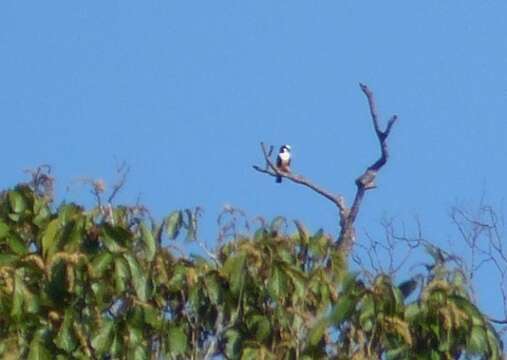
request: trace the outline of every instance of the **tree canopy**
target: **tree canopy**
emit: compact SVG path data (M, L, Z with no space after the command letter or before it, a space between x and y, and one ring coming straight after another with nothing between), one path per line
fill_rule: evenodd
M311 234L300 221L288 232L285 219L277 218L248 232L235 232L232 239L224 242L208 256L187 256L176 251L175 241L198 240L196 211L180 210L171 213L161 222L154 221L143 207L102 205L88 210L74 203L54 205L51 192L35 183L18 185L0 195L0 354L3 358L54 359L294 359L456 359L467 356L488 359L501 359L502 347L498 334L487 318L473 303L463 273L448 267L435 249L427 248L433 260L425 273L400 283L387 273L377 273L372 279L350 270L345 250L336 245L332 237L321 230Z

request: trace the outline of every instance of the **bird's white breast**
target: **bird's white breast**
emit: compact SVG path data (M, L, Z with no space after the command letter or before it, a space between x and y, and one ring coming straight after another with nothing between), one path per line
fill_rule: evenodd
M280 155L278 155L281 160L285 162L290 160L290 153L286 151L285 151L281 153L278 154Z

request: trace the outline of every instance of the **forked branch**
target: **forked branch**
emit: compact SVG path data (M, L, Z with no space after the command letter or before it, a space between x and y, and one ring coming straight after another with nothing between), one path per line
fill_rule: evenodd
M367 98L370 112L375 132L379 142L381 153L379 159L369 166L362 175L357 178L356 183L357 188L352 207L349 209L343 196L326 190L304 176L284 171L276 167L271 159L273 149L272 145L268 150L265 144L261 142L261 148L266 164L264 168L254 165L253 168L257 171L275 177L282 177L300 185L307 187L330 201L337 206L339 211L340 223L340 232L337 242L337 246L343 250L346 255L349 254L355 241L354 223L357 217L360 207L366 191L376 187L375 182L376 176L378 172L387 162L389 155L387 144L387 139L391 131L392 127L397 120L397 116L392 116L384 130L380 129L379 118L374 97L370 89L365 84L360 84L361 89Z
M381 130L379 123L379 119L375 99L371 90L365 84L360 84L360 87L367 99L371 117L376 135L380 146L380 157L371 165L367 168L363 174L356 179L356 183L357 189L348 219L346 219L346 224L342 227L339 239L339 245L348 253L352 248L355 238L354 230L353 226L359 212L362 201L367 190L372 189L376 187L375 182L376 177L381 168L386 164L389 157L387 139L394 124L398 119L396 115L392 116L388 122L385 131Z

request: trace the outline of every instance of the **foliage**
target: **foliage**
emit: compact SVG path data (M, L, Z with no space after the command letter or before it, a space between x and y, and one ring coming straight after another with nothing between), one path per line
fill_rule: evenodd
M175 211L160 224L155 223L142 208L101 206L88 211L75 204L63 204L55 209L50 198L27 185L20 185L0 196L0 354L3 358L56 359L117 359L198 359L219 356L229 359L311 359L325 358L346 359L453 359L468 355L495 360L501 358L501 343L494 328L471 301L460 273L447 268L437 259L427 275L397 284L393 278L381 273L369 283L358 274L348 272L347 263L330 236L321 231L312 235L297 221L295 234L284 234L282 218L260 227L252 236L240 235L221 246L210 260L196 256L189 258L174 252L171 241L179 237L196 238L196 214L191 211Z

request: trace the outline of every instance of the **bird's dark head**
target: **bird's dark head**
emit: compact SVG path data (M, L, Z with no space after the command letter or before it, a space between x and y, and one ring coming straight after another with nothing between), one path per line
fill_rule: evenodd
M286 152L290 152L291 150L291 146L287 144L283 145L280 148L280 153Z

